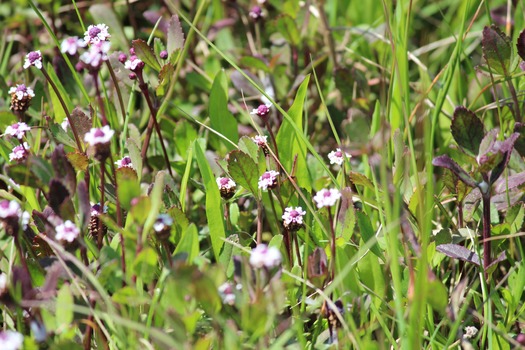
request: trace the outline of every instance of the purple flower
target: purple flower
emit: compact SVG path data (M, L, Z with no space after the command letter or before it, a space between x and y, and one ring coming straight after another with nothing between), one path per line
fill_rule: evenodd
M270 112L270 107L273 105L269 104L261 104L257 109L253 109L251 113L250 114L256 115L262 118L266 117Z
M7 127L4 133L11 136L16 136L20 141L25 135L26 131L30 131L30 129L26 123L22 122L19 122L14 124Z
M89 132L85 134L84 141L88 143L90 146L94 146L98 144L105 144L109 143L111 139L114 134L114 131L107 125L101 128L92 128Z
M26 56L25 62L23 66L24 69L26 69L30 67L30 66L34 66L38 69L42 69L42 55L39 49L38 51L33 51L28 53Z
M76 227L74 223L69 220L66 220L65 222L55 227L55 230L56 234L55 239L61 241L66 241L70 243L74 241L79 235L80 234L80 230Z
M11 201L7 200L4 200L0 201L0 219L16 218L17 220L21 217L22 213L20 205L16 201L12 200Z
M263 190L274 189L277 185L277 177L279 176L279 172L272 170L271 170L264 173L263 174L259 179L258 183L258 187Z
M236 190L236 184L232 179L225 177L219 177L215 180L219 188L221 195L224 199L228 199L232 198Z
M132 72L136 72L137 70L141 70L144 66L144 65L143 61L142 61L134 55L132 55L125 63L125 68L132 71Z
M223 304L234 305L235 303L236 298L234 286L230 282L226 282L219 286L218 288L219 296L220 294ZM236 288L239 290L242 288L242 284L238 284Z
M95 203L97 204L92 205L91 210L91 216L97 216L101 214L107 213L108 208L107 206L101 207L100 203Z
M284 214L282 215L283 223L286 228L291 231L295 231L299 229L304 225L303 218L306 213L301 207L287 207Z
M315 201L318 208L327 207L333 206L336 202L341 196L341 193L336 189L323 189L316 193L316 194L313 199Z
M259 6L253 6L250 11L249 14L250 17L256 21L264 17L263 15L262 8Z
M351 158L351 155L346 153L344 155L340 148L337 148L336 151L331 151L328 155L329 161L330 159L330 164L335 164L339 165L343 164L346 155L346 158Z
M91 25L89 26L87 30L84 34L84 41L90 44L98 44L98 43L107 41L111 36L108 31L108 29L109 29L107 25L102 23L103 24Z
M282 257L280 252L277 248L273 247L269 247L264 244L260 244L252 250L251 255L249 261L251 266L255 268L262 268L264 267L270 269L276 267L280 265L282 261Z
M20 101L24 99L30 99L34 97L35 95L33 90L31 87L27 87L23 84L18 85L17 83L16 87L11 87L8 92L13 95L14 93L15 98Z
M110 47L110 42L104 41L98 41L100 42L94 43L90 46L88 51L84 52L79 58L86 68L91 69L99 69L104 61L108 61L108 54Z
M134 169L133 165L129 156L126 156L121 159L116 161L115 164L116 164L118 169L123 168L129 168Z
M63 40L61 44L61 51L62 53L66 53L66 51L69 55L74 56L77 52L80 47L82 47L82 48L87 46L87 44L84 40L80 39L76 36L72 37L70 37Z
M0 331L0 349L5 350L17 350L22 348L23 344L23 336L22 334L15 331L12 331L8 330L6 331Z
M21 145L19 145L13 148L12 153L9 154L10 161L16 160L17 161L21 161L25 159L26 159L29 154L29 146L26 141Z
M251 139L260 147L267 147L267 136L257 135Z
M167 59L168 57L168 52L165 50L164 50L160 52L159 55L161 59Z

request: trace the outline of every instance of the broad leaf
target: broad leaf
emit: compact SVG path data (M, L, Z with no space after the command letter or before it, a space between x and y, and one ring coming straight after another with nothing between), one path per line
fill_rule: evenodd
M366 243L371 240L376 240L375 232L373 228L370 220L368 216L363 212L358 210L356 212L357 222L363 241ZM381 251L377 242L377 241L369 248L375 255L384 260L384 257Z
M296 46L300 43L300 34L295 22L289 15L283 15L276 19L276 25L277 29L286 40L289 44Z
M455 175L467 185L471 187L477 187L477 182L463 169L454 161L446 155L442 155L437 157L433 159L432 164L435 166L443 167L448 169L452 171Z
M455 109L451 125L451 132L455 140L460 147L472 155L478 155L480 143L484 136L484 128L481 121L473 112L462 106Z
M161 67L154 54L153 50L147 43L147 42L141 39L137 39L132 41L132 45L135 51L136 56L141 60L147 65L157 71L161 71Z
M497 27L493 25L490 27L486 26L483 31L482 44L483 55L489 66L492 71L498 74L508 76L510 73L510 67L512 51L510 38Z
M174 255L181 253L187 253L187 262L192 263L194 259L198 256L199 250L199 241L197 227L192 223L187 227L180 240L174 253Z
M241 151L233 151L229 153L228 162L228 171L235 182L242 186L256 196L257 196L258 192L258 168L253 159L248 155Z
M525 60L525 30L523 30L520 34L517 39L517 43L516 43L518 55L524 60Z
M170 59L172 54L177 50L183 49L185 40L184 33L183 33L180 21L177 15L173 15L170 20L167 29L167 49Z
M210 117L211 127L216 131L235 143L239 140L237 121L232 115L228 109L228 86L226 76L222 69L216 76L211 89L208 109ZM225 145L226 149L230 150L234 149L234 146L221 138L221 142Z

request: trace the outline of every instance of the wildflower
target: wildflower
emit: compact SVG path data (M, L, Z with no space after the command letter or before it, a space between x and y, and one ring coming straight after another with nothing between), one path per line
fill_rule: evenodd
M66 220L65 222L55 227L56 234L55 239L61 241L66 241L70 243L74 241L78 236L80 234L80 230L76 227L74 223L69 220Z
M478 330L476 327L472 326L467 326L466 328L465 326L464 332L465 332L463 336L464 339L471 339L475 337L478 332Z
M318 208L327 207L333 206L336 202L341 196L341 193L336 189L322 189L321 191L317 192L313 199L315 201Z
M100 41L90 46L88 51L84 52L79 58L85 68L89 70L94 71L99 70L103 62L108 60L108 53L111 46L109 42L104 41Z
M291 231L296 231L304 226L303 218L306 213L301 207L287 207L284 214L282 215L283 223L285 228Z
M330 164L335 164L339 165L343 164L345 157L349 158L352 156L349 154L343 154L343 153L340 148L337 148L336 151L331 151L328 155L329 161L330 159Z
M262 104L257 108L252 110L252 111L250 114L256 115L262 118L265 118L270 112L270 107L273 105L269 104Z
M251 255L249 261L251 266L255 268L262 268L264 267L270 269L278 266L281 264L282 258L280 251L274 247L269 247L264 244L260 244L252 250Z
M265 172L259 179L258 183L258 187L263 190L267 190L275 188L277 185L277 178L279 174L279 172L272 170Z
M84 41L90 44L99 44L97 43L108 41L108 40L111 36L108 31L108 29L109 29L107 25L102 23L103 24L91 25L89 26L87 30L84 34Z
M153 226L153 228L160 240L166 240L169 238L173 221L172 217L167 214L159 214Z
M84 140L86 142L95 149L95 158L101 161L106 159L110 153L110 141L113 135L114 135L114 131L107 125L101 128L93 128L85 135Z
M12 153L9 154L10 161L16 160L17 161L21 161L25 159L26 159L29 154L29 146L26 141L24 143L13 148Z
M68 121L67 117L61 122L61 126L63 130L67 132L67 130L70 124L69 123L69 119Z
M7 275L4 273L0 273L0 296L1 296L7 292Z
M0 202L0 220L3 220L15 217L18 221L18 219L21 215L22 214L20 205L14 200L9 201L7 200L3 200L1 201Z
M6 330L8 331L0 331L0 349L7 350L15 350L22 349L23 341L23 336L21 333L14 331Z
M22 84L18 85L17 83L16 87L11 87L8 92L11 94L11 100L10 109L16 112L25 112L29 107L30 103L32 99L35 95L33 89Z
M102 207L99 203L95 203L97 204L92 205L90 215L90 221L88 227L89 232L93 238L97 238L99 233L104 237L107 232L107 226L102 223L99 217L99 215L107 212L107 206Z
M4 133L11 136L16 136L20 141L25 135L26 131L30 131L30 130L29 126L25 123L23 122L19 122L14 124L7 127Z
M120 54L119 52L118 58L119 62L123 63L123 64L127 61L127 57L126 54L121 52Z
M133 72L135 72L142 69L144 66L144 65L143 61L138 58L134 55L132 55L125 63L125 68L132 71Z
M127 167L132 169L134 168L130 157L128 156L126 156L121 159L116 161L115 164L116 164L118 169Z
M232 198L236 190L236 184L232 179L225 177L218 177L216 180L218 186L222 197L225 199L229 199Z
M168 52L165 50L164 50L160 52L159 55L161 59L167 59L168 57Z
M70 37L63 40L61 44L61 51L62 53L66 53L66 51L69 55L74 56L77 52L80 47L82 47L82 48L87 46L87 44L84 40L80 39L76 36L72 37Z
M259 6L253 6L250 11L249 14L250 17L256 21L263 18L264 16L262 10L263 9Z
M230 282L226 282L219 286L218 288L219 296L220 294L223 304L234 305L235 303L236 297L234 291L234 287ZM243 286L239 284L238 286Z
M42 55L39 49L38 51L33 51L28 53L26 56L25 62L23 66L24 69L26 69L30 67L30 66L34 66L38 69L42 69Z
M267 146L267 136L257 135L251 139L255 142L259 147L261 147Z

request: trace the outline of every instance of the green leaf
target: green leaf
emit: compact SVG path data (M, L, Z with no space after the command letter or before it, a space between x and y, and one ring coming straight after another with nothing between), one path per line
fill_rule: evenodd
M168 25L167 32L167 49L169 56L171 62L171 57L173 53L177 50L182 50L184 46L185 39L183 31L181 25L180 21L177 15L173 15L170 20Z
M174 68L172 64L169 63L164 65L159 73L158 78L158 85L156 89L156 93L157 97L164 96L166 87L170 81L170 79L174 72Z
M133 270L136 275L142 279L144 283L148 284L152 282L155 278L157 274L158 270L157 262L158 258L157 253L153 249L149 247L145 247L135 258L133 266Z
M297 157L296 169L295 173L297 184L301 187L311 191L312 187L306 158L307 152L307 146L295 132L292 122L296 125L299 130L303 130L303 110L310 76L307 76L301 84L298 90L293 104L288 112L291 120L285 119L278 131L276 138L281 163L287 171L291 171L296 155Z
M478 155L481 142L484 136L484 127L480 119L472 112L463 106L460 106L455 109L451 125L451 132L454 138L454 139L461 148L474 156Z
M270 70L266 63L264 62L259 58L251 56L245 56L241 58L240 63L242 65L251 68L257 69L270 74Z
M244 136L239 140L238 146L240 150L250 156L256 164L258 163L259 159L259 147L250 137Z
M206 192L206 214L208 222L210 237L215 258L217 261L219 258L221 249L224 243L225 233L223 218L224 215L222 205L219 189L209 164L197 139L194 143L195 154L199 169L200 169Z
M233 151L229 153L228 162L228 170L231 176L235 182L251 192L253 194L257 197L258 191L258 167L250 156L241 151Z
M429 290L431 291L428 295L428 301L432 308L437 311L441 314L444 314L448 303L448 291L440 280L436 279L429 282Z
M199 253L199 243L197 227L193 223L188 226L175 250L174 255L181 253L188 253L187 260L190 263L192 263Z
M486 26L483 30L482 45L483 55L489 66L492 71L500 75L509 76L510 74L511 57L512 53L511 42L510 38L497 27L493 25L490 27Z
M111 298L113 301L122 305L131 306L137 306L145 304L151 300L144 295L148 294L139 295L136 288L130 286L126 286L118 290L113 294Z
M69 284L64 284L58 292L57 298L56 319L57 324L58 328L65 327L69 327L72 322L74 317L73 306L74 306L73 297L70 288Z
M372 239L375 240L375 232L370 221L369 217L363 212L359 210L355 212L356 214L358 226L360 230L361 236L365 243ZM384 259L381 251L376 241L370 249L375 255L382 259Z
M285 15L281 15L276 21L276 25L277 29L288 42L293 45L296 46L300 43L300 34L295 23L291 16Z
M141 179L143 165L143 161L140 152L139 147L132 138L128 138L126 142L126 144L129 154L132 163L136 170L137 175L139 180Z
M210 94L208 111L210 116L211 127L216 131L235 143L239 140L238 132L238 125L237 121L228 110L228 93L227 95L228 88L226 76L222 69L216 76L213 83ZM234 146L221 138L221 142L225 145L228 150L234 149Z
M68 111L72 111L73 107L68 94L60 81L55 73L53 65L49 62L46 66L46 70L51 80L55 85L61 96L68 110ZM63 108L58 97L48 81L48 89L51 97L51 101L53 106L55 121L61 123L66 117L66 113Z
M140 59L147 65L157 71L161 71L161 67L154 54L153 50L147 43L147 42L141 39L137 39L132 41L132 45L135 50L136 56Z

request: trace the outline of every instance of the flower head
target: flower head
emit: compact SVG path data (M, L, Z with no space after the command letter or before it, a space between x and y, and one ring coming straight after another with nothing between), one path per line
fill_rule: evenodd
M253 111L249 114L253 114L258 116L262 118L266 117L270 112L270 107L273 105L269 104L261 104L258 108L251 110Z
M339 165L343 164L345 157L345 156L350 159L351 155L347 153L343 154L343 153L340 148L338 148L334 151L331 151L328 155L329 161L330 159L330 164L335 164Z
M107 125L101 128L92 128L89 132L85 134L84 140L91 146L94 146L98 144L105 144L109 143L111 139L114 134L114 131Z
M5 350L17 350L22 348L23 342L23 336L21 333L14 331L6 330L8 331L0 331L0 349Z
M224 199L230 199L234 194L236 190L236 183L231 179L227 177L219 177L215 180L219 188L221 195Z
M69 55L73 56L77 53L78 49L82 47L82 48L87 46L87 45L86 41L80 39L76 36L72 37L70 37L63 40L61 44L61 51L62 53L66 53L66 51Z
M108 60L108 54L110 47L110 42L104 41L98 41L100 42L94 43L90 46L88 51L82 53L79 58L85 68L89 70L99 70L103 62Z
M472 326L467 326L466 328L465 326L463 338L466 339L471 339L475 337L478 332L478 330L476 327Z
M68 121L67 117L60 123L62 124L60 124L63 130L67 132L67 130L70 124L69 123L69 119Z
M279 172L272 170L271 170L264 173L263 174L259 179L258 183L258 187L263 190L274 189L277 185L277 179L279 175Z
M318 208L327 207L333 206L336 202L341 196L341 193L336 189L323 189L316 193L316 194L313 199L315 201Z
M250 17L256 21L264 17L262 10L263 9L259 6L253 6L250 11L249 14Z
M153 228L157 236L160 240L164 241L168 240L170 236L171 230L173 224L173 220L171 216L167 214L159 214L153 226Z
M128 156L126 156L121 159L116 161L115 164L117 165L118 169L127 167L132 169L134 168L130 157Z
M280 251L274 247L269 247L264 244L260 244L252 250L251 255L249 261L251 266L255 268L262 268L264 267L270 269L278 266L281 264L282 258Z
M18 219L22 214L21 208L19 204L14 200L8 201L10 200L4 200L0 201L0 219L16 218L18 221Z
M125 63L125 68L132 71L133 72L135 72L142 69L144 66L144 65L143 61L138 58L134 55L132 55Z
M16 160L17 161L22 161L26 159L29 154L29 146L26 141L21 145L19 145L13 148L12 153L9 154L10 161Z
M70 243L74 241L79 235L80 234L80 230L76 227L74 223L69 220L66 220L65 222L55 227L56 234L55 239L61 241L66 241Z
M234 287L231 282L226 282L219 286L218 288L219 296L220 294L223 304L234 305L235 303L236 297ZM238 287L242 287L243 286L239 284L237 288L237 289L241 289Z
M109 29L107 25L102 23L103 24L91 25L89 26L87 30L84 34L84 41L90 44L97 44L101 42L108 41L108 40L111 36L108 31L108 29Z
M23 66L24 69L26 69L30 67L30 66L34 66L38 69L42 69L42 55L39 49L38 51L33 51L28 53L26 56L25 62Z
M283 215L282 214L283 223L286 228L291 231L296 231L304 226L303 217L307 214L301 207L287 207Z
M9 90L9 94L14 94L14 96L17 100L21 101L25 98L33 98L35 95L33 89L30 87L26 87L25 84L17 84L16 87L11 87Z
M30 130L29 126L25 123L23 122L19 122L14 124L7 127L5 131L5 134L13 136L15 136L20 140L24 137L26 132Z
M260 135L256 135L256 136L252 138L253 142L254 142L260 147L266 147L268 146L267 141L267 136Z

